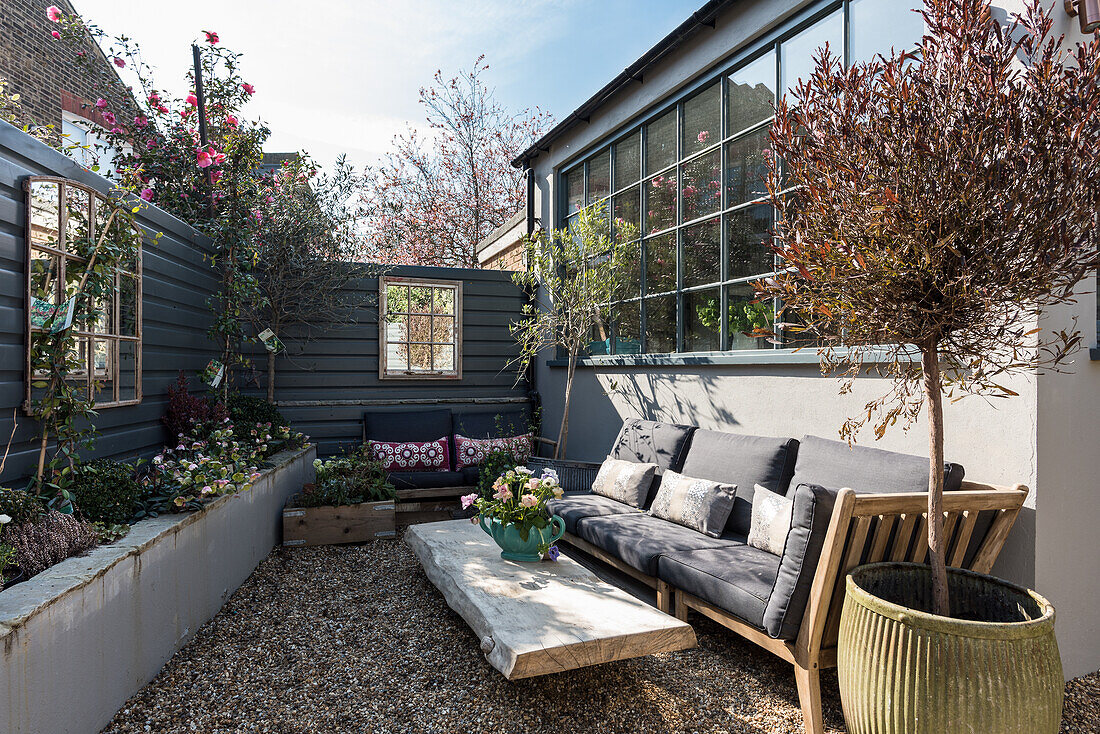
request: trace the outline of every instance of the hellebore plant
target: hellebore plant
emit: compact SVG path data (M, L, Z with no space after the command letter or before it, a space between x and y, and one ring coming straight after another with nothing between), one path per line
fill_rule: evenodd
M551 516L545 505L549 499L561 497L563 493L556 472L552 469L544 469L540 477L535 477L533 471L523 466L517 466L502 473L492 485L492 496L482 497L475 493L463 496L461 502L464 509L474 506L479 514L472 519L476 523L479 516L496 520L502 525L513 525L518 531L522 540L527 541L531 528L544 529L550 525ZM557 547L544 543L538 550L554 561L558 556Z

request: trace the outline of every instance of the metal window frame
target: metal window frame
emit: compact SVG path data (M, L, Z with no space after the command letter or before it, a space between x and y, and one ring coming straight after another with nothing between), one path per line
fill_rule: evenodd
M379 380L418 380L461 381L463 373L462 355L463 351L463 281L427 278L380 276L378 285L379 291L378 326L378 368ZM454 291L454 339L450 342L434 342L434 321L429 322L429 342L409 341L397 341L393 343L407 345L429 344L433 346L451 345L454 350L454 370L448 370L391 370L387 364L388 354L387 346L390 342L386 330L386 318L388 314L387 288L394 285L402 285L410 287L426 287L434 289L446 289ZM422 315L434 318L440 314L402 311L400 315ZM433 290L432 298L434 303L435 294ZM408 367L408 355L405 362Z

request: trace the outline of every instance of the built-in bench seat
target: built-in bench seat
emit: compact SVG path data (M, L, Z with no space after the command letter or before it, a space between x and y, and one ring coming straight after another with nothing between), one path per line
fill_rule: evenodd
M823 732L818 674L821 667L835 666L835 648L845 574L860 563L888 560L926 561L928 459L808 436L801 439L750 436L639 420L627 420L608 454L614 459L658 465L646 505L640 509L597 494L573 494L551 502L548 508L566 522L564 541L656 589L658 607L686 620L689 610L703 613L794 664L808 734ZM1028 492L1021 484L1008 490L964 481L961 465L945 464L945 528L949 564L988 573ZM647 514L666 471L736 486L736 500L722 534L717 538ZM747 544L752 520L752 500L756 484L793 499L792 520L782 554L770 553Z

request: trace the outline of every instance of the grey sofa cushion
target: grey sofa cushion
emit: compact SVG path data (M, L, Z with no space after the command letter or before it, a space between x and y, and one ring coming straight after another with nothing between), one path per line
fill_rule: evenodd
M393 472L387 476L396 489L421 489L466 486L462 472L453 471L431 472Z
M553 514L557 514L564 520L567 532L577 535L577 525L580 520L591 517L626 514L640 514L640 510L631 506L603 496L594 494L581 494L577 495L568 495L560 499L552 499L547 504L548 510Z
M658 562L658 577L674 586L716 606L732 614L759 629L764 629L765 610L780 566L780 557L743 544L733 544L728 547L669 553L661 556Z
M792 641L798 634L826 536L838 490L826 489L816 485L801 484L793 491L793 508L791 522L774 587L769 596L763 619L763 627L771 637Z
M658 558L663 554L679 551L721 547L743 544L743 540L728 538L714 538L676 524L639 513L586 518L579 521L577 535L632 567L650 576L656 575Z
M737 486L736 499L726 526L728 532L747 535L750 527L754 485L758 484L772 491L785 494L795 466L798 443L795 439L756 436L699 429L694 432L683 465L682 474Z
M363 421L364 431L364 440L372 440L393 442L420 441L433 441L443 436L451 437L453 433L451 411L444 409L434 410L402 411L368 411L364 413ZM451 445L451 455L455 454Z
M613 458L634 462L656 464L661 471L668 469L680 471L694 427L682 425L662 423L637 419L627 419L624 423L610 453Z
M501 411L453 412L454 433L473 438L499 438L516 436L531 432L530 419L529 414L523 410L508 410Z
M830 440L806 435L800 442L794 474L789 486L794 487L804 483L837 489L850 488L859 493L927 492L929 464L928 458L860 446L849 446L846 442ZM954 491L960 488L964 473L963 467L959 464L945 463L945 491Z

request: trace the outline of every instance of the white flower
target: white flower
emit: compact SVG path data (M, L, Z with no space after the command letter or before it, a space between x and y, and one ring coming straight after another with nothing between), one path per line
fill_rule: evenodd
M0 514L0 525L6 524L11 522L12 518L6 514Z

